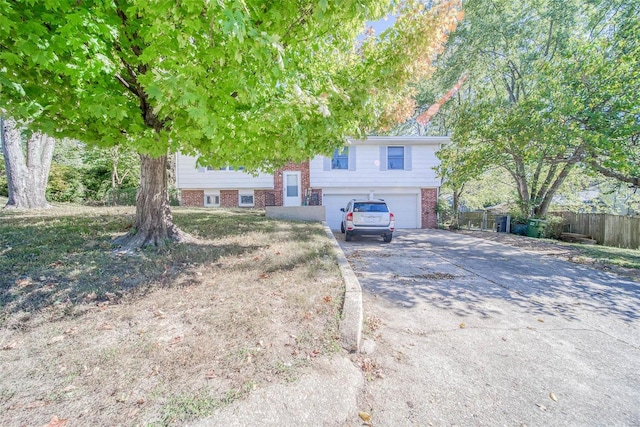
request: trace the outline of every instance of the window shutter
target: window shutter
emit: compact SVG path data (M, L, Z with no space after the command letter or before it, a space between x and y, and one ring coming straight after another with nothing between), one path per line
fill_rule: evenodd
M412 146L405 146L404 149L404 170L411 171L412 169Z
M330 171L331 169L331 158L327 157L323 157L323 170L326 171Z
M380 151L380 160L379 158L380 164L380 170L382 171L386 171L387 169L387 147L385 146L381 146L379 147Z
M357 170L356 169L356 148L355 146L351 146L349 147L348 158L348 170L353 171Z

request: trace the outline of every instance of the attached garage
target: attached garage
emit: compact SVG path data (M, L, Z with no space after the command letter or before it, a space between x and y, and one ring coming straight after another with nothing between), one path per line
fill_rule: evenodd
M395 216L396 222L396 228L420 228L421 221L420 198L420 194L401 194L375 193L373 197L384 199ZM339 208L345 208L350 199L368 199L370 194L364 193L359 193L357 190L352 193L346 194L331 194L323 193L322 202L326 210L326 220L331 229L339 230L342 219L342 213Z
M323 194L322 199L322 204L325 206L326 218L327 223L332 230L339 230L342 219L342 213L339 209L346 207L349 201L354 198L361 199L368 199L368 194L350 194L346 195L342 194Z
M417 194L376 194L375 197L386 200L390 210L394 213L396 224L396 228L407 228L411 229L420 228L421 221L420 220L420 196Z

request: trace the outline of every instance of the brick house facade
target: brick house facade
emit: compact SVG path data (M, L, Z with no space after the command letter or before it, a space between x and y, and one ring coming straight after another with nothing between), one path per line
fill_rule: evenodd
M282 168L278 169L274 175L274 184L275 206L283 206L284 187L283 178L283 171L301 172L301 188L303 192L310 188L310 174L309 161L301 163L296 163L290 162Z
M437 203L440 181L433 170L439 163L436 154L437 150L451 141L446 137L374 137L358 141L348 141L344 148L330 156L317 156L307 161L299 163L290 162L272 174L262 173L254 175L229 168L212 169L199 167L195 157L177 154L176 165L177 186L181 193L182 206L231 208L244 207L262 209L269 206L289 206L320 205L325 207L327 223L333 228L339 227L343 216L340 210L351 198L384 198L396 215L396 227L401 228L437 228ZM298 187L285 199L285 179L299 174L299 178L288 189ZM396 163L399 154L401 163Z

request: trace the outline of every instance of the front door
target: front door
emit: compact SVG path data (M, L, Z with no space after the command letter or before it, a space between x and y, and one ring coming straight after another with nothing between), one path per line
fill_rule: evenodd
M301 173L298 171L284 171L283 174L283 189L284 193L283 202L284 206L301 206Z

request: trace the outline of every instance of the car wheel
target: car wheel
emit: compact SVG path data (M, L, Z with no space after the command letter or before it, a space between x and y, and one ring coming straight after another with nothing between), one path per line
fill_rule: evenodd
M345 233L345 230L344 223L341 223L341 233Z
M389 243L392 241L392 235L391 233L389 234L385 234L384 237L384 242Z
M346 232L345 235L345 241L349 242L350 241L352 240L352 233L348 232Z

